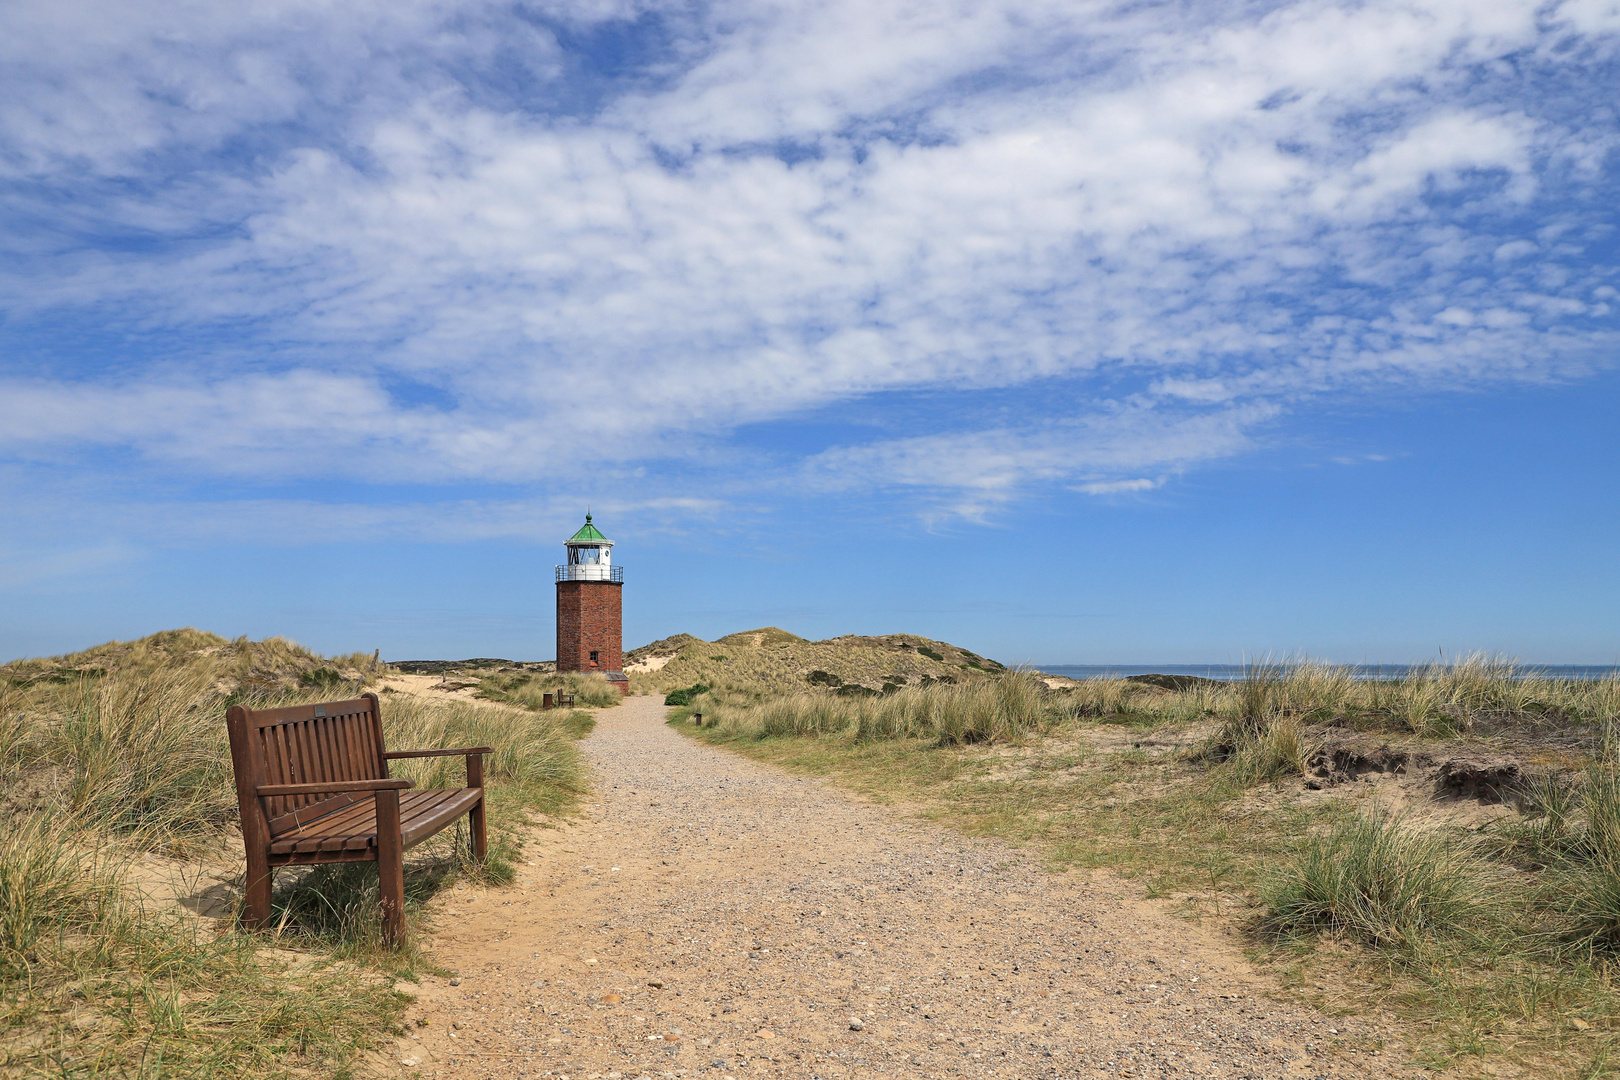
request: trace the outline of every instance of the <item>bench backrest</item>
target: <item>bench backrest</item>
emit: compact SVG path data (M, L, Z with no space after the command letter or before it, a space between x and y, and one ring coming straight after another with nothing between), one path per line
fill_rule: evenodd
M227 723L245 837L261 830L271 836L333 810L373 797L368 792L260 797L254 793L259 785L296 784L387 778L378 696L371 692L352 700L260 710L235 705L228 711Z

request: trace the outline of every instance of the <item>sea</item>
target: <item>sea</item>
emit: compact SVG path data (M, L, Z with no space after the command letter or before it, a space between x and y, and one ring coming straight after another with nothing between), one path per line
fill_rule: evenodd
M1237 681L1244 678L1247 666L1239 664L1161 664L1157 665L1053 665L1038 667L1043 673L1076 679L1117 678L1148 674L1191 675L1218 681ZM1516 676L1572 680L1598 680L1620 676L1620 665L1541 665L1525 664L1515 666ZM1343 664L1358 680L1399 680L1428 665L1394 664Z

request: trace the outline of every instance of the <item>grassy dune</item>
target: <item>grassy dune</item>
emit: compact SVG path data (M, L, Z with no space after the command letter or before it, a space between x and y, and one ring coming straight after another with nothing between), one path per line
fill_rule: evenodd
M1292 992L1331 1012L1394 1011L1411 1037L1405 1053L1414 1063L1462 1075L1601 1076L1620 1070L1620 725L1620 685L1543 679L1504 662L1475 657L1386 683L1358 683L1341 669L1309 664L1259 664L1239 683L1094 681L1050 691L1026 673L964 686L902 689L884 697L850 700L820 690L773 698L718 688L673 713L672 723L692 735L801 772L833 777L880 800L899 800L968 833L1003 837L1041 850L1056 868L1107 867L1140 881L1149 896L1170 899L1184 916L1239 928ZM1419 799L1404 814L1378 803L1379 786L1361 783L1308 792L1301 771L1320 739L1347 733L1448 753L1520 753L1528 771L1505 816L1435 817Z
M752 695L757 700L819 688L849 696L883 693L933 682L964 683L986 678L1003 670L1000 664L954 645L918 636L900 634L872 637L852 635L812 642L776 627L733 633L710 643L684 634L632 650L625 658L633 692L663 693L697 684L719 688L734 696ZM657 670L643 670L652 664L662 664Z
M185 629L51 659L0 666L0 1070L8 1075L283 1076L310 1071L340 1076L395 1023L405 1000L391 986L423 960L410 949L392 954L377 948L375 870L369 865L280 873L275 901L280 927L272 953L265 938L200 919L136 886L131 871L150 853L187 866L240 865L234 786L223 717L229 703L275 705L352 696L381 673L372 656L321 657L281 639L248 643ZM487 744L496 748L486 764L495 857L487 868L466 866L455 836L445 834L416 849L408 869L408 899L417 903L459 873L510 874L514 827L533 814L568 812L586 784L574 739L588 727L588 716L383 694L384 731L392 748ZM426 785L458 785L460 759L400 762L397 772Z

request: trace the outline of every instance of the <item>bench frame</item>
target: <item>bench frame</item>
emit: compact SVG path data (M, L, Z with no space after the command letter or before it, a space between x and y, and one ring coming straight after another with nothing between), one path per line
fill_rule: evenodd
M468 815L472 858L482 863L487 854L483 756L493 752L489 746L388 752L383 742L378 695L369 692L356 699L262 710L233 705L227 716L247 867L243 922L250 927L264 926L270 920L273 873L277 866L377 861L384 939L396 944L403 933L404 895L403 852ZM408 796L411 813L402 821L401 790L414 788L414 781L388 777L389 760L439 756L465 756L467 773L466 789L423 789Z

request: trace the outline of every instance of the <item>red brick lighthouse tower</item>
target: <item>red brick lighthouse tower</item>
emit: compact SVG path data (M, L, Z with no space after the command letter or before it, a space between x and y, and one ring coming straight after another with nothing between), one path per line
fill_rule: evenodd
M566 541L567 563L556 567L557 611L557 671L601 672L623 692L628 694L628 682L622 672L622 603L623 567L611 565L611 542L593 524L589 513L582 528Z

